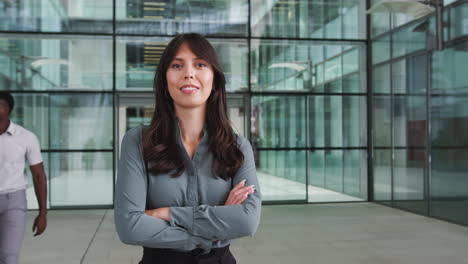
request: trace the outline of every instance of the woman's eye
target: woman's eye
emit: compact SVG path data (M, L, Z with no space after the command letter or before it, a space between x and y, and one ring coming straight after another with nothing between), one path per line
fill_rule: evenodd
M182 66L179 64L173 64L172 63L171 68L176 69L180 69Z
M197 63L196 66L200 68L201 68L208 66L204 63Z

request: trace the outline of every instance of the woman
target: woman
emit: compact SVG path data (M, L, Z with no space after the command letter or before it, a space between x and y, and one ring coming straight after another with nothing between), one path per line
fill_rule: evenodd
M199 34L192 33L178 35L169 43L162 56L156 72L154 84L156 102L154 114L150 126L134 128L127 132L122 143L115 197L115 225L120 238L125 244L140 245L144 247L142 263L237 263L228 248L233 239L253 235L259 225L261 205L261 196L257 179L252 147L246 139L235 134L227 117L225 79L218 56L209 42Z

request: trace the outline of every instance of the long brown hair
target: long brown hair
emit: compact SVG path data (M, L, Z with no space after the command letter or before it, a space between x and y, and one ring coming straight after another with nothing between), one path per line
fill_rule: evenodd
M150 124L143 132L142 142L144 159L147 164L153 165L147 169L151 174L156 175L169 172L175 170L171 176L176 177L181 175L185 169L181 151L177 146L176 132L176 119L173 99L169 96L166 74L167 70L180 47L183 43L187 43L191 51L200 58L210 63L214 72L213 88L207 101L206 118L207 131L209 136L209 149L213 154L212 174L227 180L234 175L244 162L244 156L237 143L236 136L230 124L227 114L225 79L220 61L213 47L206 38L196 33L178 34L168 45L162 55L156 71L153 85L155 96L155 110Z

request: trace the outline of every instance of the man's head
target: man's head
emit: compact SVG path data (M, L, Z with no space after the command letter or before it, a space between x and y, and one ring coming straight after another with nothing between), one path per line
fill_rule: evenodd
M14 107L14 99L10 93L9 92L1 91L0 92L0 118L4 118L9 116Z

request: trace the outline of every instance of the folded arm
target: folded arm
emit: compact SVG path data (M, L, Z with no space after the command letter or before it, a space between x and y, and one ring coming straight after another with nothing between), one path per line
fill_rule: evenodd
M145 212L147 189L147 184L145 168L140 144L141 140L141 128L130 130L125 136L122 143L116 187L115 200L115 224L117 232L122 242L128 244L156 248L168 248L186 251L198 248L210 249L212 246L212 241L208 239L190 234L186 229L176 226L172 226L166 221L149 216Z
M245 185L255 185L255 190L242 204L218 206L202 205L194 207L170 207L170 213L169 218L171 226L185 228L191 234L213 240L218 240L233 239L248 236L252 236L256 231L259 224L261 211L261 196L260 187L256 175L256 171L252 147L245 138L240 148L244 155L244 163L235 175L233 180L236 185L243 180L246 180Z

